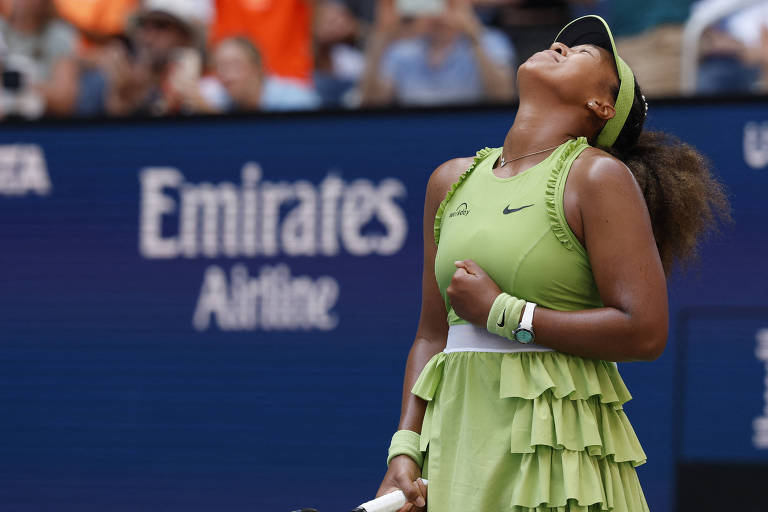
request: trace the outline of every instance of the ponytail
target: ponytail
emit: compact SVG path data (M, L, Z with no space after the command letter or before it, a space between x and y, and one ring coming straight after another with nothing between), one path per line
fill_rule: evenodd
M716 230L719 224L730 220L730 206L723 185L711 174L708 160L694 148L671 135L660 132L643 131L647 105L638 85L636 85L634 102L624 128L612 148L604 149L627 165L641 188L650 214L654 235L664 269L668 276L676 266L683 266L696 258L699 243L706 234Z

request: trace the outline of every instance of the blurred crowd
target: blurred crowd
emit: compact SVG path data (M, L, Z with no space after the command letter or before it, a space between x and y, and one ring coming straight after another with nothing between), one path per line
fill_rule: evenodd
M683 27L692 14L733 0L523 0L0 0L0 117L172 115L263 110L270 111L398 105L439 105L511 102L515 100L515 68L535 52L548 47L559 29L576 15L601 13L612 25L621 55L629 62L649 96L672 96L680 93L680 64ZM698 49L697 91L704 94L763 93L768 85L768 0L725 15L705 30Z

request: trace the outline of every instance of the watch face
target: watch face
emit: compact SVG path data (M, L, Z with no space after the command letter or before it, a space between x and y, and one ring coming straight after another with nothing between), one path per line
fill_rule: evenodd
M515 333L515 338L517 342L524 343L530 343L534 337L532 332L528 330L524 329L518 329Z

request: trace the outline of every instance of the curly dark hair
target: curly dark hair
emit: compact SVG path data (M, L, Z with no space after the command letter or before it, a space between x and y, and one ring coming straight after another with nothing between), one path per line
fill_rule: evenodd
M675 269L695 260L699 243L705 235L717 230L720 225L731 221L731 209L724 187L711 173L709 161L693 147L672 135L661 132L643 131L647 109L647 103L636 80L633 104L625 124L612 148L602 148L626 164L633 174L643 193L650 214L654 235L664 269L667 276Z

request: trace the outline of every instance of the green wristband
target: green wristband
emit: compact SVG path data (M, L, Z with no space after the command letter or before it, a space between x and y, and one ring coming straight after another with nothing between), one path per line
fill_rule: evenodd
M514 332L518 327L522 311L526 304L526 301L512 296L506 293L501 293L496 298L491 308L487 321L487 330L492 333L496 334L513 341L515 341Z
M420 449L420 434L407 430L399 430L393 435L389 449L387 466L393 458L399 455L407 455L415 461L417 465L421 468L423 464L423 455Z

